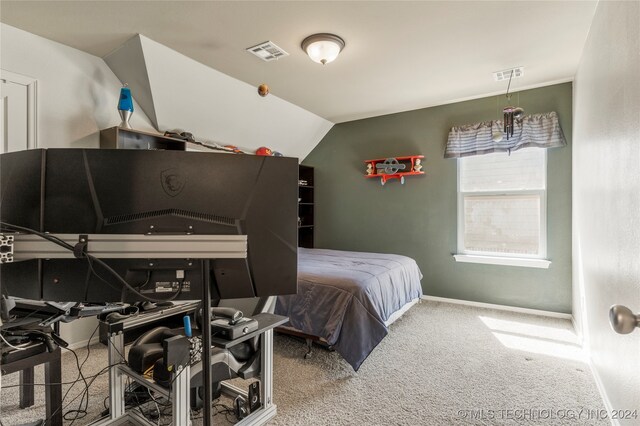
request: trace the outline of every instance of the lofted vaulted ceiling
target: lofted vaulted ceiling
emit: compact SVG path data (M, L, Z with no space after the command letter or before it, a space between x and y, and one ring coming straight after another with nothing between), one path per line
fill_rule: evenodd
M1 1L0 21L104 58L138 32L201 63L254 86L267 82L275 95L335 123L446 103L504 92L507 82L493 82L491 72L515 66L525 66L525 77L514 81L512 90L534 87L573 79L596 7L596 1L423 1L326 1L228 1ZM299 47L306 36L317 32L332 32L345 39L346 47L337 60L325 66L312 62ZM289 53L288 57L272 62L264 62L246 52L245 48L270 39Z

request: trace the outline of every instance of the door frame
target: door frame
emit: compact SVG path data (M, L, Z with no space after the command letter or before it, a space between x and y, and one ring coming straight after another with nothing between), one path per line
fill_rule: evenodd
M37 146L37 94L37 79L3 69L0 69L0 80L26 86L27 90L27 149L35 149Z

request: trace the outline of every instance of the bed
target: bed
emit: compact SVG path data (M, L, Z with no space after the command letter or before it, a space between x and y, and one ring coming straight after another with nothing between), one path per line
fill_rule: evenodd
M419 300L423 290L420 283L422 275L415 261L408 257L399 255L298 248L298 291L296 295L278 296L275 313L290 317L288 326L300 334L321 338L334 349L357 371L370 353L388 333L388 326Z

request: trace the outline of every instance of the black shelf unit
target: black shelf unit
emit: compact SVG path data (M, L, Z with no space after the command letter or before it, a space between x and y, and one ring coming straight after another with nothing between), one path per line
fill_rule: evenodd
M306 185L299 184L298 215L298 246L305 248L314 248L314 229L315 231L314 214L315 203L314 194L314 168L310 166L299 165L299 181L306 181Z
M140 149L163 150L186 150L186 142L176 139L167 137L161 134L157 134L133 129L127 129L116 126L106 129L100 131L100 148L107 149Z

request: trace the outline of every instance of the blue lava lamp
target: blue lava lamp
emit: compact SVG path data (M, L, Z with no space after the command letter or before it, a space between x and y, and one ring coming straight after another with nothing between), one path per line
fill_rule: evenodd
M129 120L134 110L133 101L130 90L125 83L125 86L121 88L120 96L118 106L118 110L122 121L120 125L121 128L132 129L129 123Z

